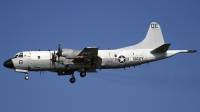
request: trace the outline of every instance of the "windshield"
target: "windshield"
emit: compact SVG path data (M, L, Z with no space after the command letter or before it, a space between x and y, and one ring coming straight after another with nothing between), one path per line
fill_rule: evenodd
M22 58L23 57L23 53L18 53L13 57L16 58L20 58L18 57Z
M23 55L21 54L17 57L23 57Z
M15 55L14 58L17 58L18 56L19 55Z

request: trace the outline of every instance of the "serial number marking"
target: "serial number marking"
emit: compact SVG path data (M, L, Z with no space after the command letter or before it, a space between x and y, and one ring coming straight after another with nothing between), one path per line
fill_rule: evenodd
M144 57L133 57L133 61L140 61L144 60Z

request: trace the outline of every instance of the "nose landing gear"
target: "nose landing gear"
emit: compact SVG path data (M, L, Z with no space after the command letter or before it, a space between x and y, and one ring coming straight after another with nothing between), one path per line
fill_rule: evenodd
M25 80L28 80L29 78L28 74L26 72L25 74Z

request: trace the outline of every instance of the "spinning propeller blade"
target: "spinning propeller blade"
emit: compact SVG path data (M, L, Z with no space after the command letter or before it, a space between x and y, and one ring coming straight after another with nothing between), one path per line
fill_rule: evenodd
M50 60L52 61L52 65L54 66L55 69L55 62L58 62L59 65L60 61L60 56L62 56L62 49L60 48L60 44L58 44L58 50L56 54L55 51L52 53L52 58ZM55 59L58 57L58 60Z
M55 68L56 57L55 50L52 54L52 58L50 59L52 62L52 66Z
M62 49L60 47L60 42L58 45L58 50L56 54L58 56L58 60L60 63L60 56L62 56Z

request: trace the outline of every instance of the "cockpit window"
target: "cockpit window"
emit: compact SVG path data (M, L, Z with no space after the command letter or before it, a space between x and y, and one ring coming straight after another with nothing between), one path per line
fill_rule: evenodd
M17 57L23 57L23 55L21 54Z
M17 58L18 56L19 55L15 55L14 58Z
M16 58L22 58L23 56L23 53L18 53L13 57ZM27 56L25 55L24 55L25 58Z

